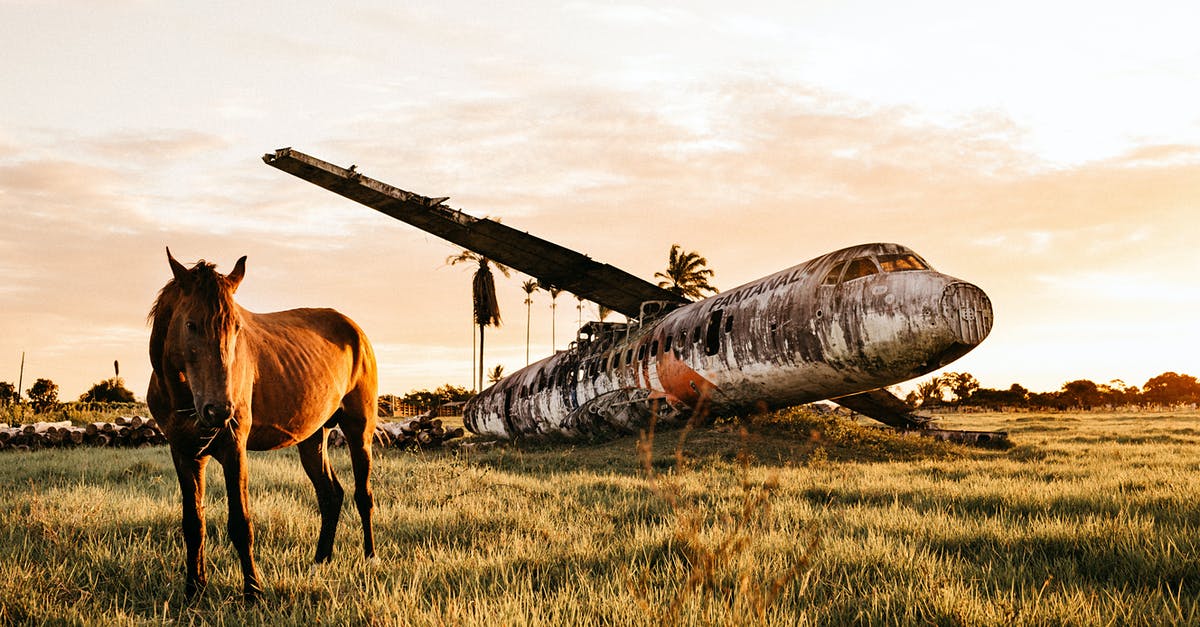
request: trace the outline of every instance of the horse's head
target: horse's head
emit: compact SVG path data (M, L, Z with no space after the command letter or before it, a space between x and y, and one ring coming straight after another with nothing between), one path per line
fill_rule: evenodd
M179 293L172 308L163 344L164 359L178 369L191 391L200 426L208 428L221 427L231 418L238 386L234 363L242 321L240 310L233 300L233 295L244 276L246 256L241 257L229 275L218 274L213 264L200 261L189 270L172 257L168 249L168 259Z

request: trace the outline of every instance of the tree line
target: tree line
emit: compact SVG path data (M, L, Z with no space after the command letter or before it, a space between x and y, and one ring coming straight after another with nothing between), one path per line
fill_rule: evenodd
M50 379L38 378L24 393L23 398L15 385L9 382L0 381L0 408L7 408L27 401L35 413L47 413L60 408L63 404L59 399L59 386ZM136 403L135 394L126 387L123 378L116 376L96 383L86 392L79 397L78 401L84 403Z
M1200 383L1194 375L1165 372L1148 380L1143 386L1128 385L1118 379L1104 384L1082 379L1065 382L1060 390L1049 392L1033 392L1016 382L1006 389L983 388L971 373L947 372L920 383L904 400L913 408L970 407L991 410L1018 409L1049 410L1086 410L1104 407L1134 406L1139 407L1200 404ZM468 400L475 394L464 387L447 383L434 389L417 389L400 396L389 394L379 396L379 410L382 415L391 415L400 405L410 405L426 411L441 405ZM133 403L137 400L119 376L97 382L77 400L84 403ZM25 392L25 397L35 413L46 413L60 408L57 383L40 377ZM0 408L6 408L24 401L12 383L0 381Z
M904 399L912 408L975 407L996 410L1014 408L1054 410L1085 409L1108 406L1138 406L1200 404L1200 384L1194 376L1169 372L1153 377L1140 387L1128 385L1119 379L1103 384L1083 379L1066 382L1059 391L1034 393L1016 382L1007 389L983 388L971 373L946 372L921 383ZM508 268L472 251L463 251L446 259L447 265L470 264L476 266L472 278L472 325L478 327L478 345L473 338L472 385L483 390L484 366L484 333L487 326L500 326L501 320L491 266L507 277L510 273ZM708 282L714 273L700 254L673 244L669 250L666 271L654 273L660 287L691 300L720 291ZM413 390L403 396L387 394L379 397L380 412L390 416L398 405L406 404L427 410L439 405L468 400L475 393L460 386L445 384L433 390ZM119 376L96 383L78 399L81 403L131 403L137 401ZM37 379L25 393L35 413L44 413L59 408L58 386L48 379ZM552 348L555 344L556 300L561 290L530 279L522 284L527 309L526 360L529 364L530 317L533 294L542 288L551 295ZM22 402L21 394L12 383L0 382L0 409ZM494 383L503 377L503 366L498 365L486 373L490 382ZM582 325L583 298L577 296L580 321ZM599 317L602 321L610 311L600 305Z
M972 374L948 372L918 384L917 388L908 394L905 400L913 408L970 407L994 410L1010 409L1067 410L1088 410L1103 407L1134 406L1138 407L1200 404L1200 381L1194 376L1172 372L1165 372L1148 380L1143 386L1129 385L1118 379L1103 384L1084 379L1066 382L1059 390L1050 392L1032 392L1016 382L1007 389L983 388Z
M475 394L463 387L450 384L445 384L433 390L425 389L413 390L402 396L387 394L379 396L378 410L381 415L393 415L398 407L402 405L411 405L422 411L427 411L439 406L454 402L465 402Z

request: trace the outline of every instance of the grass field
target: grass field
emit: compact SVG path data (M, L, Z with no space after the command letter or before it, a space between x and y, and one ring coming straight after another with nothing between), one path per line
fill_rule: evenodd
M209 588L194 604L184 603L177 486L166 448L53 450L0 456L0 623L52 622L112 624L201 623L485 625L794 624L1200 624L1200 412L961 415L947 418L948 427L1009 430L1015 446L1004 450L973 449L906 437L795 410L758 418L745 436L732 424L693 432L677 455L678 433L662 433L643 456L636 438L585 446L512 446L480 453L378 451L375 468L377 563L362 561L358 518L347 498L332 563L310 566L318 523L314 497L293 450L252 455L250 477L258 557L267 592L261 606L243 608L236 558L224 532L224 488L215 463L209 468ZM335 449L337 472L349 484L348 456Z

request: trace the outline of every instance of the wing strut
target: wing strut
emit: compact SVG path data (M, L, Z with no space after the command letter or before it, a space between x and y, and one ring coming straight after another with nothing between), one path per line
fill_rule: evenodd
M559 288L633 318L639 317L641 304L647 301L688 302L682 297L612 266L600 263L582 254L491 220L476 218L442 204L449 198L429 198L400 189L362 175L353 167L346 169L289 148L284 148L262 156L265 163L395 218L538 279L545 286Z
M909 431L933 438L961 443L1003 447L1008 445L1008 432L963 431L937 428L932 425L932 418L918 415L901 400L884 389L878 389L830 400L853 411L903 431Z

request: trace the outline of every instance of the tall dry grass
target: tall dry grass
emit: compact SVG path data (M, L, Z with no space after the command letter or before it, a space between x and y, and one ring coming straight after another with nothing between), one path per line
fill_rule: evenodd
M184 603L177 486L166 449L44 451L0 458L0 623L185 624L641 625L778 624L1156 625L1200 623L1200 413L962 415L960 428L1008 429L1017 445L1004 451L976 450L906 437L796 410L758 417L743 437L735 424L693 431L680 448L675 434L578 446L521 445L480 453L377 453L375 475L378 564L361 561L357 517L347 502L332 563L310 566L318 524L314 497L293 450L252 455L251 502L267 598L255 609L242 606L238 563L224 531L224 489L215 463L208 478L209 588L195 604ZM346 456L334 452L335 470L349 477Z

